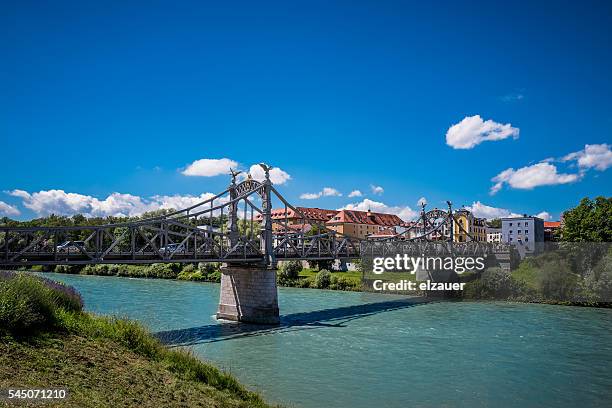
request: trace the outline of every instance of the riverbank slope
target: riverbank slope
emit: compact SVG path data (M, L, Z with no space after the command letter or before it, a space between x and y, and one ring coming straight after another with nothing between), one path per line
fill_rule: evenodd
M60 405L70 407L113 407L117 406L168 407L200 406L205 407L269 407L258 395L245 389L236 379L184 351L168 349L138 324L128 320L102 317L83 312L80 296L74 289L54 282L29 276L3 274L0 278L0 389L39 389L62 388L67 390L68 396ZM3 406L9 403L5 400L0 402Z

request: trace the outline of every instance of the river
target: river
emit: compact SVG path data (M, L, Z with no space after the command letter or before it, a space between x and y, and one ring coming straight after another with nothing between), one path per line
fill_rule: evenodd
M72 285L83 294L86 310L101 314L128 317L141 322L172 346L188 346L200 357L235 375L246 386L261 393L268 401L301 408L370 407L594 407L610 406L612 399L612 310L604 309L494 302L443 302L419 303L395 296L289 288L279 288L281 326L274 328L220 323L215 320L219 284L46 273L44 276Z

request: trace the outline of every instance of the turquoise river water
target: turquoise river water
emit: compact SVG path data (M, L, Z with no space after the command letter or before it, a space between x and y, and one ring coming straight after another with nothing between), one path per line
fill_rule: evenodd
M87 310L102 314L128 317L140 321L171 346L187 346L202 358L230 372L251 389L260 392L268 401L301 408L368 407L612 407L612 310L604 309L489 302L445 302L419 303L396 296L286 288L278 289L282 324L276 328L219 323L214 319L218 298L219 284L55 274L43 275L74 286L82 293Z

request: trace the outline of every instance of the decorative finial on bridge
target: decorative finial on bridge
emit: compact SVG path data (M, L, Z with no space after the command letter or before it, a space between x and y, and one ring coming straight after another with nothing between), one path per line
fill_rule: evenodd
M262 163L257 164L264 170L265 174L265 178L268 180L270 179L270 171L273 167L266 164L262 162Z
M239 174L243 173L241 172L243 171L235 170L230 167L230 171L232 178L232 184L236 184L236 178Z

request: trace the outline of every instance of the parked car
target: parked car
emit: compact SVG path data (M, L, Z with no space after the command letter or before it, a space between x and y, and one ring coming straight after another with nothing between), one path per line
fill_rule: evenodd
M184 253L186 250L184 245L182 244L176 243L172 243L160 248L160 252L175 253Z
M66 241L56 247L58 253L59 252L67 253L71 252L80 253L82 249L83 251L85 248L85 242L83 241Z

